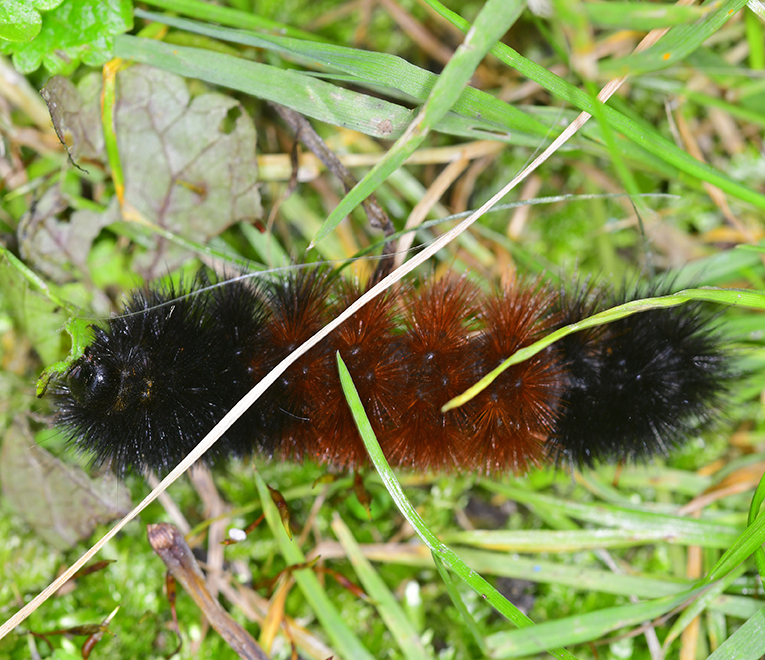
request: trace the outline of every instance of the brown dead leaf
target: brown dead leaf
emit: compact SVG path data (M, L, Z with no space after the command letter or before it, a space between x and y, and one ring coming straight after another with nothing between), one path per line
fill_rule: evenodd
M207 93L192 97L183 78L149 66L133 65L118 72L114 123L120 162L125 182L125 203L149 224L201 245L236 222L256 220L262 216L257 180L256 133L253 121L236 99L219 93ZM76 164L86 170L96 166L107 168L100 105L101 77L88 76L75 87L68 81L55 76L43 90L58 134L67 145ZM149 279L164 274L187 257L188 252L163 238L156 237L155 249L136 255L135 268ZM72 221L56 219L57 224L36 222L25 236L25 248L29 255L50 256L51 248L65 231L61 226ZM85 255L101 227L122 220L117 199L103 200L106 210L89 216L77 216L77 220L92 223L92 230L85 236L81 227L77 228Z
M27 418L21 417L16 419L4 436L0 459L0 479L4 496L34 530L48 543L58 549L65 550L91 535L96 526L124 516L131 508L130 496L125 486L115 478L102 476L92 479L81 469L64 464L35 442Z

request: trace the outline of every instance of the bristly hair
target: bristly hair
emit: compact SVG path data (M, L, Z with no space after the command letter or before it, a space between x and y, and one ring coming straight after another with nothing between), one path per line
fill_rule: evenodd
M395 424L384 432L379 440L384 453L391 463L416 470L446 470L458 468L469 423L465 410L459 409L443 414L440 409L449 399L459 394L475 382L470 336L479 308L479 290L464 278L448 278L426 283L417 290L407 289L403 296L404 319L403 330L398 342L397 358L405 366L406 376L397 387L399 416Z
M134 292L123 309L126 314L109 319L104 327L93 326L94 339L83 355L69 370L64 380L55 383L52 391L58 408L57 422L78 448L92 455L96 463L111 462L116 472L123 475L129 467L165 472L175 466L228 410L246 386L244 370L238 360L241 342L228 341L225 334L234 332L247 341L262 331L265 320L256 294L239 283L211 292L204 289L210 282L201 274L189 285L183 284L176 290L171 284L154 286ZM241 439L232 440L231 435L214 447L208 460L212 462L218 457L244 454ZM235 331L219 322L222 314L238 324Z
M692 303L669 308L640 312L599 327L597 331L578 338L574 333L562 347L564 363L569 373L569 388L550 448L553 458L575 466L592 466L599 462L642 462L656 455L666 456L695 432L707 427L719 416L727 386L732 376L729 356L713 326L714 314L702 303ZM608 295L598 290L587 302L586 297L574 302L586 315L639 298L667 295L672 291L672 282L665 282L642 292L635 287Z
M582 467L605 461L642 461L666 453L717 418L732 374L711 314L700 303L642 312L597 328L570 335L530 359L508 369L488 389L462 407L443 414L440 407L510 356L553 330L639 296L635 289L611 293L583 282L556 293L536 282L521 282L486 295L464 277L446 277L379 296L291 366L209 452L206 461L257 454L284 460L313 460L335 469L357 469L367 464L367 455L340 388L335 359L337 351L347 364L389 463L408 469L492 474L525 472L530 466L551 463ZM93 342L52 389L57 407L56 421L77 447L124 474L129 468L167 472L273 367L361 295L359 286L334 281L320 268L258 286L239 279L211 286L205 274L179 286L153 285L134 293L125 306L125 313L94 329ZM669 293L671 282L650 289L648 296Z
M313 457L316 453L314 428L319 412L316 392L328 387L332 369L336 370L334 358L325 342L313 348L296 363L291 366L260 400L262 431L265 439L260 448L268 455L285 460L302 460L307 455ZM300 345L321 329L326 322L326 311L329 283L326 269L300 271L270 285L266 292L266 304L270 313L262 343L251 360L253 375L252 386Z
M373 421L377 437L383 437L399 426L401 416L400 385L407 380L407 365L399 356L397 329L401 323L396 311L396 297L389 292L374 299L330 335L327 342L333 359L332 368L336 370L334 355L339 352L353 379L368 416ZM358 433L338 378L333 371L328 377L328 386L322 391L316 393L320 413L316 422L317 460L338 469L353 469L367 463L367 451ZM328 316L335 317L362 295L357 285L343 283Z
M523 472L531 465L540 465L545 459L545 445L555 428L564 391L564 374L554 346L504 371L489 390L483 392L466 405L466 413L471 421L461 463L471 463L479 473ZM494 369L518 350L531 344L551 331L554 320L554 295L536 283L506 289L484 301L480 317L484 328L473 342L474 380Z

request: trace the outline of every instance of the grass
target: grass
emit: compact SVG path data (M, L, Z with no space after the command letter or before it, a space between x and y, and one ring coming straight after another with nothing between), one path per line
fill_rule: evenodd
M365 479L372 519L352 494L350 477L315 486L323 471L315 465L233 464L214 473L212 496L201 477L176 481L166 493L178 509L153 502L99 554L117 561L48 600L0 644L0 656L49 655L46 643L20 633L62 630L102 621L121 606L93 657L163 657L176 647L159 561L146 543L144 524L168 519L188 528L193 545L206 546L227 607L274 657L289 657L292 641L303 657L502 658L543 655L546 648L559 657L760 657L763 646L761 615L762 525L765 358L763 338L765 172L763 168L765 25L742 1L707 2L693 7L612 3L557 3L552 18L542 18L507 0L454 3L262 3L234 0L220 7L193 0L156 0L136 9L130 33L111 35L114 58L102 69L72 61L58 82L41 68L0 87L4 142L0 219L4 255L0 268L4 460L20 432L10 421L33 412L30 431L44 448L75 462L44 422L48 402L32 398L37 374L65 358L72 342L81 344L85 321L109 314L120 294L146 278L193 272L199 261L265 270L296 260L347 262L355 275L367 276L375 263L354 256L379 253L382 240L358 204L373 191L397 228L433 255L430 263L403 262L417 272L463 270L486 287L517 271L561 279L591 275L618 283L669 272L680 286L720 304L719 330L735 352L742 378L731 393L725 425L648 466L603 467L577 475L545 470L496 480L393 473L382 461ZM32 514L3 498L0 528L0 620L5 621L110 528L101 522L75 542L50 546L35 531ZM299 182L288 197L292 136L263 102L271 100L304 113L360 181L347 195L314 159L301 154ZM236 657L182 594L177 603L184 657ZM503 202L529 201L469 218L547 148L551 153ZM305 568L284 574L273 590L264 585L282 569L321 555L320 566L340 572L367 595L343 587L328 573ZM267 523L221 554L219 540L229 526L246 527L263 509ZM36 90L47 83L48 97L59 103L57 122L71 161L53 133ZM286 534L265 484L278 489L290 504L294 538ZM66 493L52 495L26 471L30 501L45 509ZM50 637L59 657L78 657L83 638ZM674 26L655 46L633 54L643 31ZM628 80L604 105L594 97L612 76ZM582 110L593 117L563 143L563 130ZM126 482L136 502L150 491L138 478ZM677 304L681 295L637 305Z

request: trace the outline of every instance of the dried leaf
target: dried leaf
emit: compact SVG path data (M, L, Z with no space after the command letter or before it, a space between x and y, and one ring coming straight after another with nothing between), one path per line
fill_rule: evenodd
M145 65L133 65L118 72L114 122L120 162L125 180L125 201L147 221L178 236L203 244L236 222L257 220L263 214L257 184L256 135L253 121L237 100L219 93L207 93L192 98L184 80L179 76ZM51 79L43 92L59 135L68 146L76 163L87 170L89 159L106 163L100 108L101 79L86 77L76 88L59 78ZM162 275L179 264L188 253L163 239L157 239L157 250L136 256L135 268L148 278ZM90 217L95 229L122 219L115 198L99 220ZM41 244L40 252L48 252L47 243L55 243L63 229L50 230L46 225L47 240L37 235L32 238ZM85 249L93 240L85 237Z
M101 76L95 72L87 75L75 86L68 77L56 76L47 83L40 93L47 104L56 131L62 142L66 145L73 160L77 162L84 158L104 160L104 139L101 125L100 96L102 87Z
M97 525L124 516L131 508L129 493L123 484L112 478L102 476L92 479L81 469L66 465L37 444L33 438L27 419L22 417L16 420L5 434L0 455L0 478L3 494L29 524L46 542L59 549L68 549L81 540L89 537Z
M113 221L108 214L87 210L75 211L68 220L59 220L58 215L67 209L68 203L61 193L59 186L55 185L44 193L32 211L26 215L20 224L17 232L21 255L25 261L41 274L58 283L64 283L73 279L77 272L85 269L92 244L102 229Z
M289 506L286 500L278 490L268 487L272 499L278 511L285 530L291 541L292 535L290 524L291 522L291 516Z

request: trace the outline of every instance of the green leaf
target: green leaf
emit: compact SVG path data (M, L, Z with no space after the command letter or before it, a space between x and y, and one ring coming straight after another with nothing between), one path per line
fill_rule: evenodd
M51 74L72 71L81 61L92 66L99 66L112 58L114 35L133 29L132 0L66 0L48 12L43 14L39 33L28 38L25 43L0 42L0 51L12 54L14 67L21 73L28 74L38 69L42 63ZM48 7L54 2L41 0L43 5ZM6 11L5 1L0 12Z
M39 34L42 23L41 15L28 0L7 0L0 5L0 38L13 42L25 42L30 41Z
M64 379L74 363L83 355L87 346L92 342L93 334L90 328L90 323L86 320L78 318L70 318L65 325L65 329L71 340L71 349L69 355L63 360L50 365L43 370L36 386L36 394L39 399L46 393L49 383L54 379Z
M732 635L719 646L713 654L709 656L709 660L755 660L761 657L765 642L765 608L762 608L748 620Z

